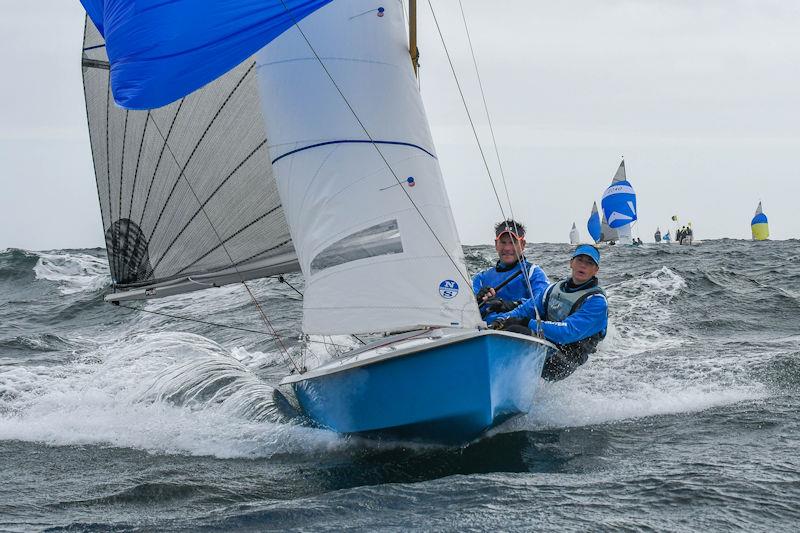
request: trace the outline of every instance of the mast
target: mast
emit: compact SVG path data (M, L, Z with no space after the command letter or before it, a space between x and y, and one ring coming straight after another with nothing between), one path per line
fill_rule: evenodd
M419 57L419 51L417 45L417 34L416 15L417 11L416 6L416 0L409 0L409 51L415 76L418 77Z

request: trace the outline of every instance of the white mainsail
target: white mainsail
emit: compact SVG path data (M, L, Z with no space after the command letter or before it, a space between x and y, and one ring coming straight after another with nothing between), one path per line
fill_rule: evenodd
M601 238L599 242L606 242L615 241L619 240L619 233L616 229L609 227L604 211L602 215L601 226Z
M616 228L617 236L617 241L622 244L632 244L633 241L631 232L632 228L632 224L629 224Z
M573 221L573 224L570 233L570 243L574 245L575 245L580 243L580 235L575 223Z
M115 290L107 300L123 300L165 296L297 270L298 265L270 165L255 75L255 63L252 58L205 87L170 105L148 111L131 111L119 108L113 101L109 85L109 66L103 38L87 16L85 28L82 59L84 87L91 146L108 256Z
M379 10L372 1L356 1L332 2L291 28L256 55L270 155L281 199L305 280L303 330L308 333L334 334L400 330L422 326L476 327L482 323L470 286L460 244L408 51L402 3L398 0L386 1Z
M616 172L612 180L612 185L620 182L627 181L626 174L624 158L620 163Z

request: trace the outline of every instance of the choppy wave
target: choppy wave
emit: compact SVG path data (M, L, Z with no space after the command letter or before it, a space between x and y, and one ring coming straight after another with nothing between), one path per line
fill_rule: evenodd
M610 313L610 327L606 338L600 346L601 352L612 352L633 355L647 351L677 346L685 342L685 338L679 335L675 326L676 316L675 306L671 305L672 301L686 289L686 281L680 276L665 266L653 272L629 279L607 287L607 291Z
M107 261L98 257L84 253L68 252L61 253L57 252L48 253L42 252L37 252L39 259L33 270L37 279L49 281L57 283L62 294L67 295L87 291L98 291L110 285L110 272Z
M60 296L58 305L20 302L14 332L0 335L0 351L7 350L23 363L0 366L0 438L61 445L94 444L141 449L154 453L170 453L224 457L269 457L276 454L304 454L350 446L352 440L282 420L272 400L272 387L289 368L277 345L260 337L114 308L95 295L110 283L107 261L92 251L31 252L8 250L0 253L0 280L17 279L14 291L52 286ZM799 352L795 318L788 317L774 328L787 332L774 346L756 343L753 349L720 337L707 320L732 321L739 326L760 321L755 309L776 305L789 306L795 289L780 282L800 278L798 271L774 271L768 262L754 264L744 251L748 266L717 265L718 248L731 243L707 243L699 249L657 248L604 250L603 270L611 311L609 335L588 363L566 381L540 387L535 412L500 429L509 431L602 424L667 414L686 413L769 397L782 382L767 371L759 371L753 351L794 368L791 355ZM252 327L259 321L248 294L236 285L146 303L144 309ZM295 331L302 311L296 295L272 279L251 284L280 331ZM566 274L566 246L536 245L532 255L555 279ZM312 367L354 342L348 338L322 339L305 356ZM470 247L465 253L473 270L492 264L493 251L488 247ZM38 331L25 320L25 315L51 316L53 331ZM705 298L742 300L733 311L710 304ZM45 352L62 358L58 363L39 364L33 354ZM298 355L296 339L289 339L290 349Z
M263 457L283 453L301 453L337 445L343 439L326 431L271 421L277 417L272 402L272 388L254 374L253 370L271 361L271 356L238 349L230 352L206 338L189 334L164 332L149 334L138 334L92 351L63 366L31 366L0 369L0 439L30 440L54 445L99 444L142 449L159 453L183 453L221 457Z

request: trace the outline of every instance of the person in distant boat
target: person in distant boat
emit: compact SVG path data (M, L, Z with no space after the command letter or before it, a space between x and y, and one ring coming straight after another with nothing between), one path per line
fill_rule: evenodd
M538 297L548 286L549 280L541 268L528 262L524 256L525 241L525 227L517 221L511 219L502 221L495 225L495 248L499 256L496 265L475 275L472 281L473 288L483 316L510 311L531 297L531 289L534 297ZM525 277L526 273L530 284L530 290Z
M541 336L557 345L560 351L546 361L542 373L543 378L550 381L556 381L567 377L588 360L589 355L597 350L598 343L605 337L608 324L608 306L606 296L596 276L599 270L600 256L598 249L591 245L585 244L576 248L570 260L571 278L551 284L536 300L530 300L510 312L495 316L492 328L517 333ZM540 318L537 322L536 309Z

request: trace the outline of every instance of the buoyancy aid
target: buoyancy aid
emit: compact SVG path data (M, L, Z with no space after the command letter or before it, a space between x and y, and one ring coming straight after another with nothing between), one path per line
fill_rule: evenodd
M605 297L605 291L598 286L598 282L596 278L578 287L570 288L566 279L552 285L545 291L543 306L545 314L541 319L556 322L562 322L569 316L577 312L586 300L591 296L600 294ZM558 346L562 352L571 357L577 358L576 364L580 365L586 362L588 355L595 352L599 343L607 335L605 330L584 339L572 343Z

